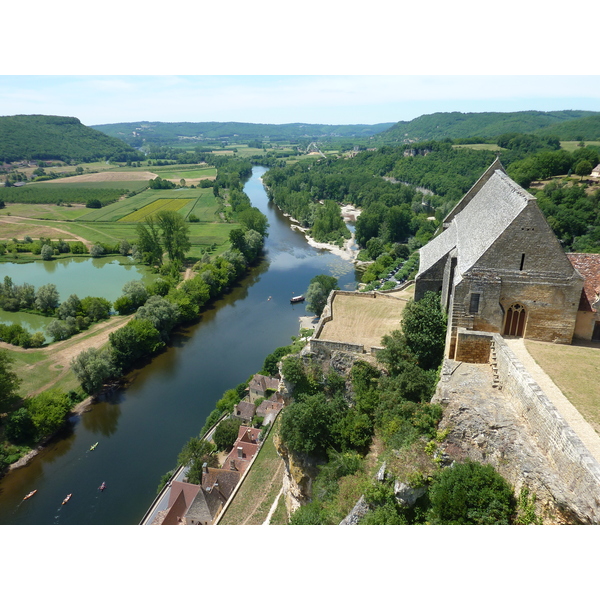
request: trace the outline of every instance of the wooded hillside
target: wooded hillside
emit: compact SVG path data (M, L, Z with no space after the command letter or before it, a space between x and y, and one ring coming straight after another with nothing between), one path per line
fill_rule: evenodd
M125 143L84 125L76 118L70 117L39 115L17 115L0 117L0 160L7 162L22 160L56 160L82 162L89 162L103 158L122 161L131 160L139 160L141 156Z
M570 129L563 129L555 127L591 117L600 118L600 114L590 111L567 110L561 111L544 112L538 111L465 113L455 112L424 115L410 121L402 121L376 137L379 143L403 143L409 140L415 141L451 139L478 137L490 139L505 133L532 133L544 128L544 132L556 135L564 131L567 140L577 139L571 136ZM590 133L585 127L584 122L582 134L586 140L595 140L597 137L589 137Z

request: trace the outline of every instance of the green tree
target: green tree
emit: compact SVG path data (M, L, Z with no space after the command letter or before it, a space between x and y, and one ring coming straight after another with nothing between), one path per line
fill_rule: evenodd
M97 258L102 256L105 252L105 250L103 246L97 243L90 248L90 254L93 258Z
M205 460L208 456L213 454L216 449L215 444L203 439L192 437L184 446L177 458L178 465L189 465L194 462L200 462Z
M44 261L47 261L51 259L54 255L54 251L52 246L45 243L42 247L41 252L41 256Z
M144 356L150 355L156 352L165 346L158 331L150 321L146 319L133 319L123 327L109 334L109 338L112 357L115 365L119 369L124 370L129 367L138 359Z
M44 438L58 430L65 422L67 416L71 408L72 402L69 396L56 390L49 390L32 397L27 398L24 403L29 415L32 424L36 431L38 440Z
M180 314L178 307L164 298L159 296L151 296L144 305L139 307L136 313L135 319L148 319L158 331L164 341L167 341L170 333L179 320Z
M116 376L118 372L111 355L110 350L106 349L102 350L91 348L83 351L71 361L71 367L79 381L82 388L87 394L95 394L100 390L105 382L112 377Z
M471 461L467 461L442 470L430 485L429 494L431 505L429 513L429 521L433 524L473 524L477 525L510 524L516 509L516 501L509 485L494 469L491 465L485 465Z
M136 224L136 232L138 237L136 247L137 251L141 257L142 263L150 265L162 265L163 259L163 251L161 243L159 226L154 215L147 216L144 222Z
M590 174L592 170L593 166L588 160L582 159L576 163L575 168L575 173L580 176L581 180L585 176Z
M237 438L241 421L231 418L222 420L216 428L213 436L213 440L218 450L221 451L228 450L232 448Z
M55 284L46 284L39 287L36 294L35 306L39 310L45 313L53 312L55 308L57 308L59 304L59 294Z
M189 239L189 226L182 215L174 211L159 211L156 217L157 223L161 230L161 237L162 245L166 252L170 261L183 261L185 257L185 253L191 248L191 243Z
M21 381L12 369L14 360L6 350L0 349L0 411L5 412L19 399L17 394Z
M317 316L321 315L326 305L329 294L333 290L339 289L337 285L338 281L335 277L322 274L319 274L311 279L306 295L307 305L307 310L314 312Z

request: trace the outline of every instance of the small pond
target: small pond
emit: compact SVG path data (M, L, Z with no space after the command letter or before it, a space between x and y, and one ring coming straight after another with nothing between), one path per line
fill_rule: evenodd
M0 263L0 283L7 276L11 278L14 284L19 285L26 283L33 285L37 291L40 286L50 283L55 284L62 302L72 294L76 294L80 299L89 296L99 296L113 302L121 295L123 286L129 281L140 280L146 284L157 278L147 267L134 263L130 257L109 256L100 258L76 257L20 264L14 263ZM16 313L0 310L0 323L9 324L17 323L31 332L40 331L53 319L51 318L23 313Z

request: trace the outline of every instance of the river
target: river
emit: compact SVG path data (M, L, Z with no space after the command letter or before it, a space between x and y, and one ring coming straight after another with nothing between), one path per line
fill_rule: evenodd
M337 276L341 290L356 288L355 271L351 263L328 252L312 248L301 233L291 229L289 220L269 201L260 179L267 169L256 166L244 189L254 205L267 215L270 225L265 247L265 258L230 293L203 312L199 322L175 335L168 349L129 375L127 387L104 398L83 415L72 418L67 431L46 448L25 467L8 473L0 482L0 524L80 524L138 524L155 496L161 476L175 466L178 453L189 438L197 434L224 391L234 387L262 368L263 358L277 347L289 344L291 336L298 334L299 318L307 313L304 305L290 305L290 297L304 293L312 277L321 273ZM38 492L26 502L21 499L34 488ZM67 505L60 504L69 492L73 496ZM103 481L107 483L104 491L97 490ZM98 446L91 452L90 447L97 442Z

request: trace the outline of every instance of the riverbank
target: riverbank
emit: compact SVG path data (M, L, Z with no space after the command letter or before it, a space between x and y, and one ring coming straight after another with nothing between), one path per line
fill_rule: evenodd
M303 233L309 245L317 249L327 250L345 260L352 262L356 262L359 251L355 246L355 235L353 231L351 237L345 241L342 247L329 243L323 243L315 241L308 233L309 229L301 226L298 221L289 215L284 213L284 214L292 223L291 228L299 231ZM345 223L354 222L360 216L361 210L349 204L341 207L342 217Z

